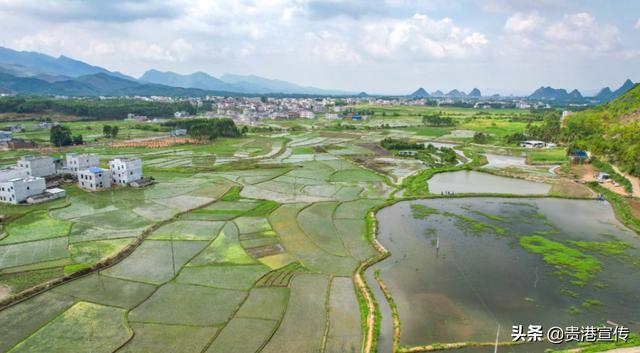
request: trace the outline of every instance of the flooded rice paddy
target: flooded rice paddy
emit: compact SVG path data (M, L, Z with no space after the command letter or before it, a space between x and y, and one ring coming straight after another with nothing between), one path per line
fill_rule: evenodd
M401 325L400 344L412 346L434 343L465 342L493 342L499 323L501 341L509 341L512 325L574 326L603 324L609 321L637 328L640 320L640 292L636 291L640 284L640 242L637 236L617 221L609 204L596 201L554 199L461 198L401 202L380 211L377 215L379 222L379 240L393 255L369 269L368 278L371 284L371 273L377 269L390 291L398 308ZM387 318L381 322L381 351L389 351L392 340L391 321ZM544 347L501 347L502 352L544 351ZM384 298L375 292L381 303L383 318L389 314ZM460 351L477 353L494 350L485 348L470 348Z
M505 177L497 176L490 174L473 171L458 171L435 174L428 182L430 192L434 194L439 194L448 192L461 193L493 193L523 195L545 195L549 192L551 185L543 183Z

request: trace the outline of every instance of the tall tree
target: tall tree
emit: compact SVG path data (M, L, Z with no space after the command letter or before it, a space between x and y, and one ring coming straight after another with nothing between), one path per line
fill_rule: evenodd
M50 133L50 141L53 145L57 147L64 146L68 146L73 144L73 141L70 129L68 127L60 125L56 125L51 128Z

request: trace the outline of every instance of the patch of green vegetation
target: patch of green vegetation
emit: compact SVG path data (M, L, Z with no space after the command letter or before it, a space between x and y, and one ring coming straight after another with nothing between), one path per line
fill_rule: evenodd
M490 220L501 222L503 222L504 223L508 221L505 218L491 214L475 210L471 210L469 211L475 214L486 218Z
M221 200L224 201L238 201L240 198L241 187L236 185L232 187L222 196Z
M571 315L580 315L582 312L579 308L574 305L573 305L568 309L568 313Z
M567 162L567 154L564 148L554 148L552 149L537 149L528 153L528 159L529 163L534 164L561 164Z
M571 241L570 239L569 243L578 247L582 249L587 250L601 254L607 256L619 256L624 255L626 250L633 247L631 245L623 241L609 241L599 242L577 241Z
M260 202L260 204L253 209L244 214L245 217L265 217L269 215L274 210L279 207L279 203L271 200L265 200Z
M579 297L578 293L575 292L569 289L565 288L560 288L560 293L563 295L568 296L572 298L577 298Z
M52 218L49 216L47 211L39 210L27 214L9 223L6 227L7 237L0 242L2 244L8 244L43 239L67 236L71 229L72 223Z
M0 275L0 283L8 285L14 293L18 293L21 291L52 279L62 276L64 273L61 267L47 269L11 274Z
M580 305L586 310L588 310L594 307L600 307L604 305L605 304L601 301L596 299L587 299Z
M84 302L78 302L72 307L37 331L27 339L14 347L10 352L50 352L54 351L106 353L111 353L123 344L131 337L132 333L125 318L126 310ZM105 324L95 325L96 321Z
M594 257L583 253L578 250L566 246L560 243L543 237L538 235L524 236L520 238L520 245L526 250L536 254L542 254L544 262L554 266L557 270L557 274L570 276L574 278L573 284L580 285L594 278L598 273L602 271L602 263Z
M299 147L294 147L292 148L293 154L311 154L315 153L315 152L314 148L305 146L297 146Z
M459 221L457 225L461 230L465 231L469 231L475 234L479 234L487 231L491 231L497 235L505 235L508 233L506 228L501 227L496 225L479 221L471 217L463 215L450 212L444 212L444 215L457 219Z
M89 264L84 263L80 263L78 264L74 264L68 265L64 267L64 273L67 274L79 271L85 269L89 268L92 266Z
M416 204L411 204L411 206L412 216L417 219L421 219L426 220L430 215L439 214L439 212L437 209L425 206L426 205Z

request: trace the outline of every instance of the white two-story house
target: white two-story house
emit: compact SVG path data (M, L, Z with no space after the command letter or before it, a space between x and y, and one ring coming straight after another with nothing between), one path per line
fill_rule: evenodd
M142 177L142 161L138 158L117 158L110 161L109 164L112 176L112 180L114 184L122 185L126 185L132 182L140 180Z
M82 154L68 153L66 156L67 163L67 167L72 173L76 173L83 170L93 167L99 167L100 162L98 157L96 154L92 154L86 153Z
M80 188L91 191L99 191L109 189L111 186L111 171L108 169L104 169L97 167L90 167L90 168L78 171L78 184Z
M17 204L25 202L29 197L43 193L45 191L46 187L45 179L40 177L27 177L25 178L15 178L0 182L0 202L5 203Z
M19 168L23 168L27 170L27 175L35 177L45 177L57 174L56 173L56 167L54 163L53 158L48 156L24 156L19 158L17 162Z

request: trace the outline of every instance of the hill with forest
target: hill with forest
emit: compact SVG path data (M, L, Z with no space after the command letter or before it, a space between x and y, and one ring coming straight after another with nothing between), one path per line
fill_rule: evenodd
M640 83L635 86L619 97L605 104L567 117L564 122L563 133L565 138L575 148L580 148L588 150L599 156L603 156L609 159L611 163L615 164L625 171L636 176L640 176Z

